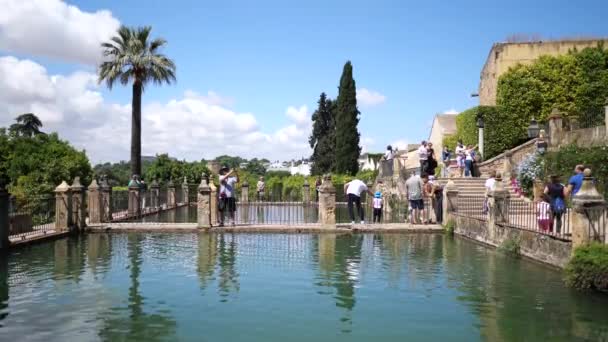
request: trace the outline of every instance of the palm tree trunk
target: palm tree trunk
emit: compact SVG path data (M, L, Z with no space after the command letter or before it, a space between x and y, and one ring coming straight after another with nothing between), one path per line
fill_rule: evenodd
M132 107L132 122L131 145L131 171L132 175L141 175L141 108L142 86L141 82L136 80L133 84Z

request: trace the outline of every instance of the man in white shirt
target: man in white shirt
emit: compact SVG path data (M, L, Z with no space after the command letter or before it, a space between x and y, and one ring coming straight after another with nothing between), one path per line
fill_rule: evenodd
M265 192L265 184L264 177L262 176L260 176L257 185L257 197L258 201L262 201L264 200Z
M371 196L373 196L373 194L368 188L365 183L357 179L355 179L345 184L344 185L344 191L347 196L348 204L348 208L349 216L351 220L351 224L355 224L355 218L354 213L353 204L355 204L361 220L361 224L364 224L364 212L361 206L361 193L366 192Z
M238 174L235 170L231 170L226 166L220 170L219 180L220 184L219 199L220 221L220 226L224 226L224 215L227 211L231 220L231 225L235 226L235 213L236 209L235 190L235 186L239 181Z
M420 174L424 174L427 173L428 165L428 156L427 143L426 141L422 141L420 146L417 151L420 163Z
M488 201L488 197L490 193L493 189L495 185L496 181L495 179L496 175L496 171L491 169L490 173L490 177L485 181L485 197L482 210L483 214L487 214L489 211Z

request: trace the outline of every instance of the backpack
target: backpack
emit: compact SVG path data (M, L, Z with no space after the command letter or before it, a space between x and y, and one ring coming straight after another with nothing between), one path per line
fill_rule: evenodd
M551 204L551 208L555 215L556 214L562 214L565 210L565 204L564 199L560 197L557 197L553 199Z

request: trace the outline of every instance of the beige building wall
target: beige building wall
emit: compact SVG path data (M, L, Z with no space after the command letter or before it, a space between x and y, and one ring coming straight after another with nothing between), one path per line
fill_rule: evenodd
M498 78L511 67L519 63L524 64L530 64L542 55L553 55L553 56L566 54L571 50L575 48L579 50L589 47L595 47L600 41L608 42L608 39L600 39L598 40L570 40L542 42L502 43L495 43L490 51L480 76L480 82L478 92L480 105L496 105L496 95Z

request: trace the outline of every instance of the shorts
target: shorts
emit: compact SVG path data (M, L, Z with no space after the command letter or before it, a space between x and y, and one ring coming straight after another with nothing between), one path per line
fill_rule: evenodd
M235 212L236 210L236 202L234 197L226 197L224 198L220 198L219 203L219 210L223 212Z
M420 200L410 200L410 208L412 209L416 209L423 210L424 208L424 203L423 199L418 199Z

